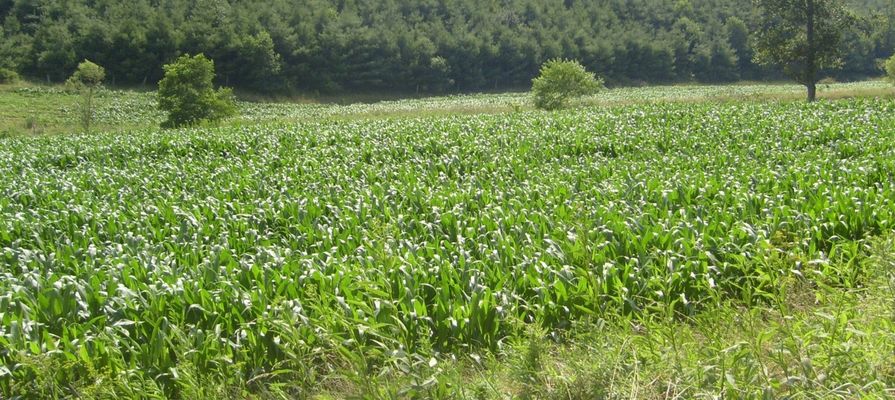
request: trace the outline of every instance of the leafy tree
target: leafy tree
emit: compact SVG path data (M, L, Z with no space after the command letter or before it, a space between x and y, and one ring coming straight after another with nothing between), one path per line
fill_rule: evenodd
M816 85L822 77L821 70L838 68L842 65L840 44L844 33L853 19L853 15L840 0L755 0L763 13L763 30L757 35L755 60L761 64L782 66L787 75L807 88L807 98L810 103L816 100Z
M0 68L15 71L20 69L26 62L30 56L32 39L27 35L19 33L11 34L4 34L2 29L0 29Z
M81 98L78 104L81 126L86 133L89 133L94 119L95 109L95 93L101 87L105 77L105 72L104 68L88 60L85 60L79 64L77 69L66 82L68 86L80 92Z
M60 81L65 78L64 71L71 71L76 66L77 58L71 33L63 23L42 25L35 35L35 41L34 48L37 70L44 73L48 81Z
M703 39L705 35L703 29L694 21L687 17L683 17L674 23L672 29L672 33L675 52L675 71L680 79L689 80L693 77L698 70L704 70L709 61L710 55L708 55L705 47L701 46Z
M754 55L753 50L750 46L749 41L749 29L746 23L741 19L737 17L732 17L726 20L725 27L728 41L737 58L737 63L738 71L741 76L751 76L751 63Z
M275 51L271 36L266 31L255 35L242 37L230 44L232 57L230 68L224 73L226 82L232 80L245 86L258 89L263 88L280 72L281 57Z
M895 55L892 56L892 57L888 59L885 63L885 69L887 78L890 82L895 83Z
M712 40L707 47L707 51L710 55L708 66L706 64L697 76L702 80L709 81L733 81L739 79L739 72L737 68L738 62L738 58L735 51L731 47L726 40L717 38Z
M20 76L14 71L6 68L0 67L0 84L5 84L17 82Z
M570 99L594 93L603 88L603 81L588 71L578 61L555 59L545 63L541 69L540 76L533 80L532 93L534 97L535 106L540 109L553 110L565 107Z
M167 113L168 117L163 126L170 127L177 127L189 125L204 121L215 121L235 114L236 110L232 92L229 88L222 88L215 90L213 86L214 72L214 62L201 54L195 56L183 55L172 63L164 66L165 75L159 83L158 98L159 108Z

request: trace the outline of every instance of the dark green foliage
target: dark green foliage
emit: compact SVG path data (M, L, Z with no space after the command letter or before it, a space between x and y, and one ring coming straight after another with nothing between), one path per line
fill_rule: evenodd
M602 79L596 78L594 74L588 72L578 61L555 59L547 62L541 69L539 77L533 80L532 91L536 108L547 110L555 110L567 106L570 99L595 93L604 86Z
M0 84L5 84L17 82L19 78L19 76L15 71L5 68L0 67Z
M177 127L195 124L204 121L215 121L235 114L235 107L232 92L229 88L222 88L215 90L213 86L215 63L201 54L194 56L184 55L171 64L164 66L165 73L164 78L159 82L158 97L159 108L168 114L168 118L163 125L167 127Z
M749 36L750 34L748 25L741 19L737 17L729 17L725 23L725 31L728 43L736 58L736 69L744 78L751 78L755 72L752 68L753 51L749 42Z
M150 85L161 79L164 65L180 54L204 54L217 64L216 83L250 90L287 92L294 90L326 91L390 90L408 92L474 91L526 87L545 61L556 58L575 59L614 85L682 81L725 81L779 77L779 73L755 64L752 42L762 27L757 9L750 3L739 0L664 1L656 0L561 1L515 0L484 2L476 0L403 0L381 1L335 0L162 0L113 0L72 2L60 0L3 0L0 6L0 67L16 70L33 79L61 82L85 57L107 67L108 83ZM880 74L875 61L890 56L895 49L895 6L890 0L851 0L849 4L871 23L854 25L843 36L843 69L834 73L837 79Z
M841 45L845 31L856 20L841 0L756 0L763 13L761 34L757 35L755 60L760 64L781 66L786 74L799 83L806 86L808 91L808 101L814 101L816 97L816 84L822 78L821 71L840 68L843 64Z

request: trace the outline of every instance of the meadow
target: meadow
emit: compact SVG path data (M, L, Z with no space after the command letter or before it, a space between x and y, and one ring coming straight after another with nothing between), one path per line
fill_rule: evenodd
M241 103L242 116L218 126L159 131L151 94L109 91L100 118L108 133L8 134L0 140L0 393L5 398L731 398L884 398L895 393L895 100L883 83L835 84L826 92L830 98L860 96L809 104L787 100L799 87L759 85L617 89L586 99L575 109L550 113L530 110L523 95L475 95L350 105ZM7 88L2 96L40 99L68 96L45 88ZM64 127L66 112L48 105L48 120Z

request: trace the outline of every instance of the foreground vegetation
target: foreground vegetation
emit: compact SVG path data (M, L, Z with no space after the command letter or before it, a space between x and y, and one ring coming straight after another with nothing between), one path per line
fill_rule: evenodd
M611 90L583 100L583 109L548 113L528 110L516 95L458 97L349 106L241 104L245 115L222 126L165 131L147 127L109 134L16 136L3 138L0 154L0 396L25 398L224 397L506 398L837 397L884 397L895 389L895 290L892 282L895 209L895 104L889 96L810 103L741 101L779 92L801 97L797 85L755 89L741 85L739 101L703 101L729 99L730 87L626 89L623 96ZM490 115L437 115L462 108L516 110ZM157 122L161 117L148 109L129 120ZM645 99L680 102L625 104L642 91ZM11 97L45 89L16 89L3 94ZM407 110L431 115L396 118ZM125 94L105 91L99 101ZM153 96L125 95L142 102Z

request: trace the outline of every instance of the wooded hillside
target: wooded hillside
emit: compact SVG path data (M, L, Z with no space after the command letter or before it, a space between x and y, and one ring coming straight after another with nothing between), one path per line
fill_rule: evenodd
M753 65L749 34L757 29L755 11L749 2L741 0L548 0L80 0L0 0L0 66L39 80L63 81L85 57L107 68L110 84L153 84L161 78L162 66L180 53L203 53L216 62L219 83L252 90L394 90L431 92L504 88L528 85L543 61L557 57L575 58L607 79L608 84L653 83L681 81L724 81L775 78L778 72ZM878 59L890 56L895 48L895 2L888 0L853 0L854 11L866 18L847 35L845 68L827 74L841 78L878 75Z

